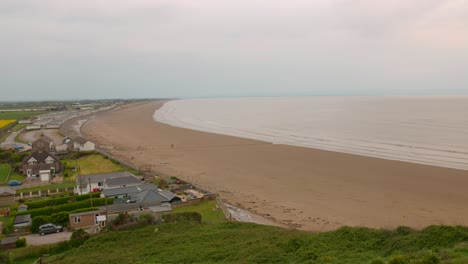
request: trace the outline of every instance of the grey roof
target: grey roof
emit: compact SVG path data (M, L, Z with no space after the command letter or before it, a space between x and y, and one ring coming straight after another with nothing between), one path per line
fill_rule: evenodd
M162 205L160 206L150 206L149 208L151 211L156 213L161 212L168 212L172 211L172 208L167 206L162 206Z
M135 194L142 191L149 190L157 190L156 186L152 184L144 184L136 186L120 187L122 188L106 189L101 192L107 197L112 197L122 195L130 195Z
M168 199L160 194L157 190L146 190L131 196L129 200L135 201L141 203L149 203L154 202L159 203L170 202L170 199Z
M8 187L0 187L0 196L14 195L16 193L15 190L12 189Z
M81 183L86 185L89 181L88 178L93 183L103 182L105 180L110 178L125 177L133 175L133 174L124 171L122 172L116 172L99 174L95 174L85 175L78 177L76 177L76 182L78 185L81 181Z
M118 186L129 185L142 184L142 181L133 175L126 175L128 176L120 177L115 177L107 178L106 181L107 186Z
M16 241L19 237L17 236L13 237L7 237L1 240L0 244L3 245L15 243Z
M98 214L104 210L95 210L93 211L89 211L77 213L69 214L69 217L81 216L85 215L94 214Z
M79 136L75 138L74 141L80 144L85 144L88 140L80 136Z
M166 190L163 190L159 189L158 191L160 195L161 195L166 198L170 201L175 198L179 198L180 200L180 198L171 192Z
M42 139L43 140L49 143L53 142L53 139L45 135L42 135L40 138L35 141L35 142Z
M16 217L14 221L14 225L20 224L23 223L30 222L31 220L31 215L29 214L25 215L21 215L17 216Z

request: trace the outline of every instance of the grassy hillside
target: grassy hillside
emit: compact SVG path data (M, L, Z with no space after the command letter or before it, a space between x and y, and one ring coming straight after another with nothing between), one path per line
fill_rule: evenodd
M468 263L468 245L461 243L468 240L468 227L455 227L433 226L417 232L403 227L393 231L343 227L336 231L315 234L247 223L228 222L216 225L185 223L166 224L157 226L149 226L132 230L117 231L91 238L81 246L57 255L50 256L47 260L53 263L218 263L373 263L409 264L452 263Z

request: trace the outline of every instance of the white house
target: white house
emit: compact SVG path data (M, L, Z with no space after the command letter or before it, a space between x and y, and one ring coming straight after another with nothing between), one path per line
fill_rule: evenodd
M73 140L71 140L67 142L67 144L71 150L78 151L86 152L87 151L94 151L95 149L95 144L92 142L82 137L77 137Z
M80 194L86 194L90 192L95 192L103 190L123 187L130 186L135 186L143 184L143 181L142 181L134 175L128 172L112 172L114 173L95 174L91 175L87 175L76 177L76 186L75 193Z

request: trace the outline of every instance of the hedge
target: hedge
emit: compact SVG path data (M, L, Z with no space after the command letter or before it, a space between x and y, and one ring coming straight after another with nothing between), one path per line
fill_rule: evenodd
M106 204L106 199L108 204L113 204L113 198L98 198L92 200L92 206L91 204L91 200L82 201L65 204L60 205L56 206L46 206L48 207L34 209L23 212L18 213L15 215L20 215L31 214L31 218L38 216L50 216L53 214L59 213L65 211L74 211L78 209L87 208L98 206L102 206Z
M84 201L90 199L91 195L92 195L93 198L98 198L100 197L100 193L93 193L93 194L78 195L74 196L70 196L54 198L38 201L24 203L28 206L28 210L47 207L48 206L56 206L69 203L71 202L80 201Z

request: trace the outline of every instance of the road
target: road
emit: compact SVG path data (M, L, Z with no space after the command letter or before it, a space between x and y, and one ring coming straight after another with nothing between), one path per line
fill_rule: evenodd
M26 239L28 245L40 245L51 244L65 241L70 239L72 232L67 232L63 232L57 233L41 236L38 234L32 234L24 236Z
M29 145L17 142L15 142L15 137L24 130L22 129L18 131L13 131L5 140L5 141L0 143L0 148L7 149L12 148L16 145L23 146L23 150L22 148L21 151L25 151L30 149L31 148Z

